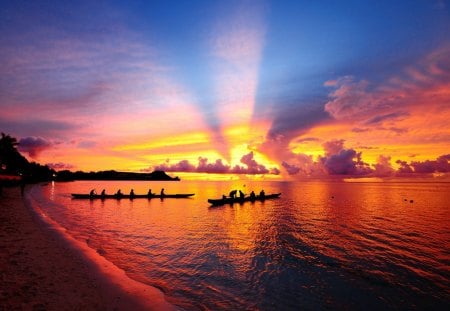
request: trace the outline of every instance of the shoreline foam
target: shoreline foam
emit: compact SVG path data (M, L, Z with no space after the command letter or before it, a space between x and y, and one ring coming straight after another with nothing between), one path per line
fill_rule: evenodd
M1 206L0 217L4 224L0 230L0 246L2 250L0 258L2 269L0 276L0 306L7 308L20 308L42 310L77 309L94 310L173 310L177 308L166 301L162 292L158 289L134 280L128 277L125 272L103 257L85 243L78 241L68 234L65 229L46 215L30 197L28 188L22 199L18 189L8 189L0 199Z

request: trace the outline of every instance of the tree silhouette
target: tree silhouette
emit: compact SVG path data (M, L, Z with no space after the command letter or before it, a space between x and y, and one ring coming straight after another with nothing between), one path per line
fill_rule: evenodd
M29 162L18 152L17 147L18 143L16 138L10 136L2 132L0 140L0 168L2 172L9 174L16 174L21 173L20 170L25 168Z
M50 180L55 172L47 166L44 166L34 162L30 163L17 149L18 143L16 138L10 136L2 132L0 140L0 173L5 174L20 175L25 180L29 182L35 182L39 181Z

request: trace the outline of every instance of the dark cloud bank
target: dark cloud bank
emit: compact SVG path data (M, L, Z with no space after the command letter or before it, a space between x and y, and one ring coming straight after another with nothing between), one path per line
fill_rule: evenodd
M396 163L401 166L396 170L391 165L391 158L388 156L380 155L376 164L372 165L365 163L362 159L362 152L358 152L351 148L347 150L344 146L344 140L333 140L323 144L325 153L314 162L313 157L302 154L297 154L289 163L285 161L281 162L283 167L289 175L312 176L331 176L336 175L374 177L407 176L421 174L446 173L450 173L450 154L440 156L436 160L416 161L407 162L402 160L397 160Z
M27 153L31 158L35 158L43 151L50 148L54 145L54 143L40 137L28 136L30 137L21 138L18 143L18 147L19 151Z
M182 160L177 163L171 164L168 162L145 170L145 171L156 170L161 170L169 172L186 172L209 173L214 173L245 174L253 175L260 174L273 174L277 175L281 172L276 168L267 168L263 165L256 162L253 152L251 152L241 157L240 161L243 165L230 166L223 163L221 159L217 159L215 162L209 163L207 158L199 157L196 165L191 163L187 160Z
M379 156L376 164L370 165L362 160L362 153L351 148L347 149L344 146L344 140L334 140L323 143L324 153L315 160L310 156L303 154L292 154L291 161L283 161L281 164L282 168L288 175L302 177L350 176L357 177L380 177L411 176L420 174L443 173L450 173L450 154L440 156L436 160L416 161L408 162L400 160L395 161L401 166L397 169L394 169L391 164L391 157L382 155ZM161 170L169 172L186 172L207 173L230 174L246 174L250 175L261 174L271 174L278 175L283 172L276 168L268 168L254 160L254 154L251 152L241 158L242 165L231 166L224 164L222 160L218 159L213 162L209 162L207 158L199 157L198 163L194 164L186 160L182 160L176 163L171 164L167 159L166 163L149 168L143 171Z

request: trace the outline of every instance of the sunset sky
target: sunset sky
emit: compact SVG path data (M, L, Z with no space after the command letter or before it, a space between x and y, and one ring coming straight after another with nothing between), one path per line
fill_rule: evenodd
M450 1L410 1L71 1L2 1L0 17L0 131L18 138L21 152L29 159L58 169L144 171L162 169L176 176L188 171L198 177L205 173L282 179L329 176L408 176L425 173L437 176L450 172Z

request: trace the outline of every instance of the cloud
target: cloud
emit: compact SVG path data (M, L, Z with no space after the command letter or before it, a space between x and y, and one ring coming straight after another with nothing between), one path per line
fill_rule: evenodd
M182 160L179 162L175 164L169 164L169 160L167 160L166 163L161 164L154 167L153 170L160 170L170 172L193 172L197 171L197 168L187 160ZM149 169L145 171L151 171L151 169Z
M443 155L439 157L435 160L415 161L413 161L409 164L412 168L415 173L446 173L450 172L450 154L446 154L448 155Z
M371 130L368 128L360 128L356 127L352 129L352 132L359 133L367 132Z
M396 162L399 166L398 170L397 171L398 173L402 174L406 173L405 174L413 173L414 172L410 165L405 161L401 160L397 160Z
M254 160L254 156L253 152L250 152L242 157L240 161L248 167L245 170L244 174L265 174L269 173L269 170L263 165L259 164ZM236 172L234 173L239 173L239 172L242 168L243 167L235 166Z
M290 161L284 161L280 164L286 171L290 175L313 176L320 177L332 175L344 175L359 176L372 174L373 170L370 165L362 161L361 152L358 152L353 149L344 149L344 139L326 141L323 145L324 151L324 155L319 156L315 162L313 158L314 157L303 154L298 154L291 156Z
M410 113L399 111L398 112L388 113L389 114L379 115L374 117L366 121L365 124L368 125L377 124L383 122L387 120L391 120L398 119L402 117L405 117L410 116Z
M28 153L30 157L34 158L38 156L38 154L47 149L51 148L53 145L53 143L43 138L39 137L29 136L31 137L20 138L18 147L19 151Z
M323 146L325 152L325 156L329 156L334 155L340 152L344 147L344 142L346 142L342 139L338 140L332 140L324 143Z
M289 175L310 176L323 177L332 175L355 176L380 177L399 176L410 176L422 174L445 173L450 173L450 154L442 155L435 160L415 161L408 162L403 160L397 160L396 163L399 166L397 170L391 166L391 156L380 155L377 159L377 163L372 166L362 161L362 152L358 152L353 149L344 149L344 140L334 140L323 143L324 155L318 156L317 161L313 160L312 156L308 156L303 154L298 154L297 158L288 163L286 160L280 164Z
M295 102L281 101L273 109L274 120L264 142L258 146L258 150L279 162L283 170L289 174L313 174L344 173L369 174L376 168L365 165L358 147L335 153L343 147L338 141L327 143L326 152L321 163L311 164L307 157L300 158L291 149L299 143L308 142L300 137L317 137L319 141L326 141L337 134L356 144L365 139L373 146L399 142L397 136L401 136L411 145L432 141L443 144L448 135L448 129L445 125L446 117L450 115L449 105L450 99L450 47L444 47L417 61L411 66L398 70L396 74L384 79L376 80L369 77L358 78L349 75L326 81L323 85L330 90L327 98L321 98ZM428 121L429 117L437 121L432 124ZM337 167L337 162L342 162L341 167ZM413 131L415 135L404 135ZM336 134L332 131L336 127Z
M22 114L18 117L12 117L8 119L0 118L0 128L4 129L7 132L12 133L17 136L27 136L31 133L37 135L57 137L64 133L68 133L76 128L75 124L68 122L59 121L47 119L42 119L34 118L31 112L29 116L25 121Z
M323 110L323 106L320 104L308 104L294 103L288 108L282 109L276 116L273 122L272 126L267 135L267 139L270 140L279 139L280 137L284 137L289 140L305 132L312 127L329 118L327 114ZM302 105L301 109L299 109L299 105Z
M338 80L330 80L326 81L323 85L327 87L333 87L337 85L338 84Z
M281 162L281 166L288 175L292 176L296 175L304 177L323 177L340 175L347 176L386 177L397 176L397 177L429 174L438 173L450 173L450 154L442 155L433 160L415 161L408 162L403 160L398 160L394 163L398 165L397 169L392 166L391 161L391 156L379 155L375 164L370 165L362 160L362 152L358 152L351 148L347 150L344 146L345 141L341 139L326 142L323 144L324 154L318 156L315 161L312 156L301 154L296 154L288 161ZM366 147L359 147L365 149L373 149Z
M47 163L46 165L52 169L53 169L57 171L64 170L70 170L74 168L75 166L71 164L61 162L58 162L54 163Z
M329 95L330 100L325 105L324 110L337 120L348 119L357 115L360 115L372 109L373 102L374 102L367 90L369 83L364 80L355 82L352 76L340 77L334 84L328 84L327 86L336 88Z
M221 159L217 159L215 162L209 163L207 158L199 157L197 165L192 164L187 160L182 160L177 163L171 164L167 161L160 165L154 166L152 170L161 170L169 172L188 172L207 173L230 174L247 174L251 175L262 174L272 174L277 175L281 172L276 168L269 169L255 161L253 151L241 157L241 162L246 166L236 165L232 167L223 163ZM145 170L146 171L150 171L150 168Z
M307 137L303 138L300 138L296 140L297 143L301 143L312 142L320 141L320 139L319 138L311 137Z
M393 127L384 128L386 127L378 127L375 129L379 130L383 130L393 132L397 134L402 134L408 132L408 129L396 127L392 126Z
M366 125L376 125L412 116L415 109L422 109L424 105L436 108L446 109L450 100L450 63L450 47L445 47L428 55L416 64L408 67L394 76L379 84L371 83L367 80L357 80L352 76L343 76L332 82L327 81L324 85L333 89L329 94L324 109L328 114L336 120L350 120L360 122Z
M85 140L78 142L77 147L80 148L85 149L89 149L95 147L97 144L97 142L88 140Z
M368 164L362 161L361 156L362 152L357 152L353 149L343 149L335 154L330 154L319 158L319 160L325 168L329 175L366 175L371 174L372 170Z
M373 175L379 177L387 177L393 175L395 171L392 167L390 162L391 158L392 157L388 156L380 155L377 160L377 162L374 166L374 170Z
M289 145L291 141L299 136L308 132L311 128L329 120L329 116L323 110L323 105L316 104L304 105L301 109L293 103L289 108L283 108L276 112L276 115L271 127L266 136L264 142L257 147L259 151L267 155L271 158L279 161L280 163L284 161L289 162L291 158L295 158L295 154L291 152ZM307 137L303 142L315 140L313 138L309 139Z
M223 164L221 159L217 159L214 163L208 163L208 159L200 157L197 169L198 172L213 173L225 173L229 172L230 167L224 164Z
M281 165L285 168L289 175L295 175L299 173L300 172L300 168L298 166L289 164L287 162L283 161Z

